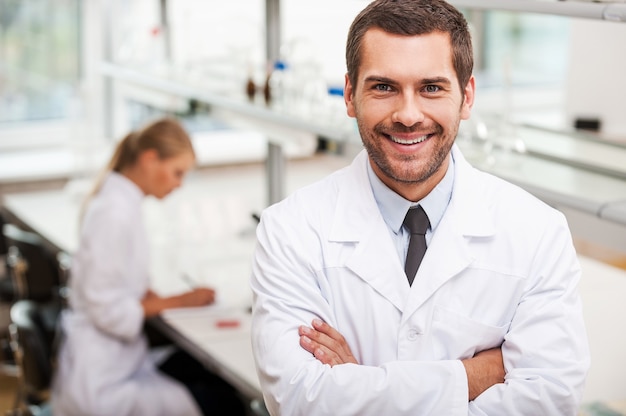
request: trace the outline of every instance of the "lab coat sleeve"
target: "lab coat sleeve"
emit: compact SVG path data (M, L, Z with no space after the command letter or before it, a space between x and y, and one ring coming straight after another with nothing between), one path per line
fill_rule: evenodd
M290 228L291 221L282 221L280 214L268 215L266 210L257 231L258 240L251 283L254 295L252 334L253 350L266 404L272 415L306 416L329 415L403 415L426 414L467 415L468 409L467 377L462 363L457 360L431 362L403 361L390 362L376 367L361 365L347 364L332 366L324 365L299 345L298 326L307 325L317 316L333 325L331 308L322 294L309 260L319 255L311 250L310 236L314 231Z
M111 336L127 341L135 339L140 333L143 327L144 317L140 294L134 292L131 280L138 277L132 275L134 269L132 266L138 252L133 247L134 242L133 233L137 226L119 211L103 212L97 221L90 221L83 231L81 254L82 265L78 279L82 280L80 287L82 298L86 305L87 312L91 320L98 329Z
M581 302L577 289L581 271L564 216L555 211L549 222L545 224L543 235L536 251L523 298L519 304L502 347L506 374L505 383L491 387L470 404L470 415L577 415L589 363L589 349L583 320Z

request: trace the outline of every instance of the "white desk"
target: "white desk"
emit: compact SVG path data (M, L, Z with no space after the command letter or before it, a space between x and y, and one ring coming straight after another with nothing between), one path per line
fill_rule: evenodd
M589 258L580 256L583 273L580 286L580 290L583 302L584 315L591 351L591 365L584 397L584 402L599 401L611 402L615 400L626 404L626 326L623 321L626 317L626 271Z
M262 168L239 167L193 175L180 191L161 202L146 201L146 219L152 236L155 289L164 292L186 289L184 281L178 277L182 271L217 288L219 305L212 314L193 311L164 314L160 326L181 345L251 397L260 397L260 391L254 368L249 337L249 319L246 310L251 301L247 282L254 240L251 212L260 210L264 205ZM626 271L580 256L584 276L580 285L593 360L583 401L626 401L626 337L621 320L626 314ZM5 208L59 247L72 253L76 246L76 223L79 200L66 193L57 191L5 195ZM338 161L321 167L317 166L302 175L295 181L291 174L298 173L297 169L290 169L291 189L313 180L345 163ZM217 329L215 321L219 319L239 319L240 327Z
M260 386L255 369L250 340L250 326L251 318L249 312L240 308L224 308L218 307L199 308L195 310L173 310L164 312L160 319L153 321L154 326L173 339L183 348L195 357L207 367L227 380L244 395L250 398L262 398Z

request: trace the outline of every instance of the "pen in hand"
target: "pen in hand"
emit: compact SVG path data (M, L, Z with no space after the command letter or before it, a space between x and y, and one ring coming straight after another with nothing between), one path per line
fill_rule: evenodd
M215 302L215 290L204 286L198 281L184 272L181 277L184 282L190 287L190 291L179 295L183 301L184 305L181 306L199 306L211 304Z
M192 289L194 289L198 287L199 286L197 282L186 273L183 273L182 276L182 280Z

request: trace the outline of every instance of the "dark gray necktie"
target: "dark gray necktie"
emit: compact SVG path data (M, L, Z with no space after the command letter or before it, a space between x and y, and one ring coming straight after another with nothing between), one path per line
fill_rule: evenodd
M403 223L411 233L410 240L405 265L405 271L410 285L412 284L417 271L426 251L426 244L425 235L430 223L427 215L421 206L409 209Z

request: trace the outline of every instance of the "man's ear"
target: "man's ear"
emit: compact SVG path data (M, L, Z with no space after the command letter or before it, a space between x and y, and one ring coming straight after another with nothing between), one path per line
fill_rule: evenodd
M347 115L350 117L356 117L356 114L353 102L353 87L350 81L348 74L345 75L344 99L346 105L347 111Z
M472 107L474 103L475 93L475 80L474 76L471 76L464 90L464 100L461 107L461 119L466 120L470 118L471 112Z

